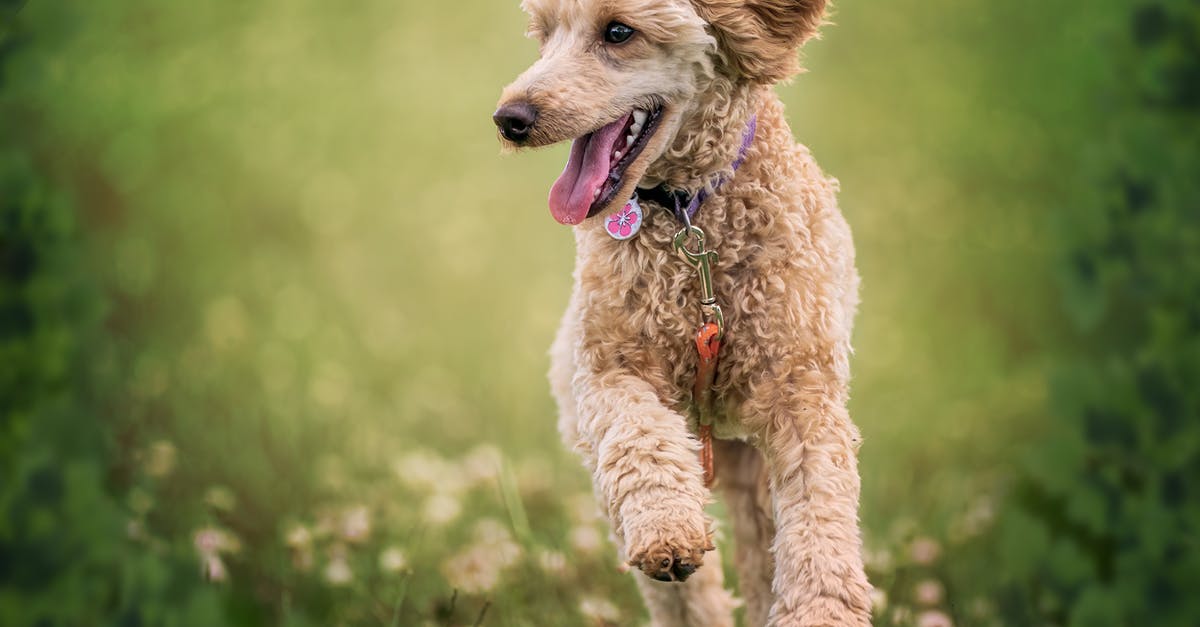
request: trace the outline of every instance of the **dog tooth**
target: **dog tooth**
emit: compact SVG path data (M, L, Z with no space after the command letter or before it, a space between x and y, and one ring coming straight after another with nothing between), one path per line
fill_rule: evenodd
M619 160L622 155L622 153L619 149L618 151L615 151L613 156L615 160Z
M625 143L626 147L632 146L636 139L636 135L635 134L631 134L626 137L626 139Z
M648 116L647 112L640 110L633 110L633 116L635 123L639 126L645 122Z
M631 136L635 136L641 133L642 127L641 123L634 123L630 128Z

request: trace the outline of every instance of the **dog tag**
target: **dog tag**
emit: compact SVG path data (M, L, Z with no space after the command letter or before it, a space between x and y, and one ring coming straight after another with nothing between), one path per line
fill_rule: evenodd
M605 221L605 229L611 237L617 240L627 240L634 236L641 229L643 218L642 210L635 195L629 199L622 209L611 215Z

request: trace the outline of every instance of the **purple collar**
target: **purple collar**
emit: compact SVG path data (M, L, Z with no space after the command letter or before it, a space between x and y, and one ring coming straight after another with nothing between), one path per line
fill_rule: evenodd
M660 185L654 188L648 189L639 188L635 190L635 194L638 198L655 202L671 213L682 224L689 224L708 195L707 190L703 188L693 196L684 190L671 190L664 185ZM731 165L734 172L744 163L747 152L755 137L757 125L757 115L755 114L748 120L737 156ZM726 182L727 178L723 177L711 187L714 193Z

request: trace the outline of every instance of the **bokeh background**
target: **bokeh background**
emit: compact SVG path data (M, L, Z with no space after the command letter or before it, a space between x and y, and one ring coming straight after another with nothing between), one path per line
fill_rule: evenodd
M630 574L620 572L581 466L559 443L545 377L546 350L569 290L574 242L548 215L544 199L567 147L501 158L489 116L501 87L537 56L515 0L194 2L1 0L0 17L0 625L632 625L646 620ZM855 338L853 416L864 432L862 518L879 625L1194 625L1200 623L1200 419L1200 5L1184 0L1073 3L894 0L838 3L830 27L804 50L808 73L780 88L795 133L842 184L841 204L855 232L864 290Z

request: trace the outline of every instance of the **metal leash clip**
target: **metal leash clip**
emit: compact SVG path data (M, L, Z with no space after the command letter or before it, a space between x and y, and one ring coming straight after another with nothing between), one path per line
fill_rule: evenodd
M725 327L722 310L716 302L715 292L713 287L712 268L718 261L717 252L705 250L705 234L699 227L692 225L686 213L683 211L685 226L674 237L674 247L684 260L697 269L701 284L701 297L700 304L702 313L706 322L715 322L718 329L717 341L723 338ZM694 237L696 243L695 251L688 249L688 241Z

